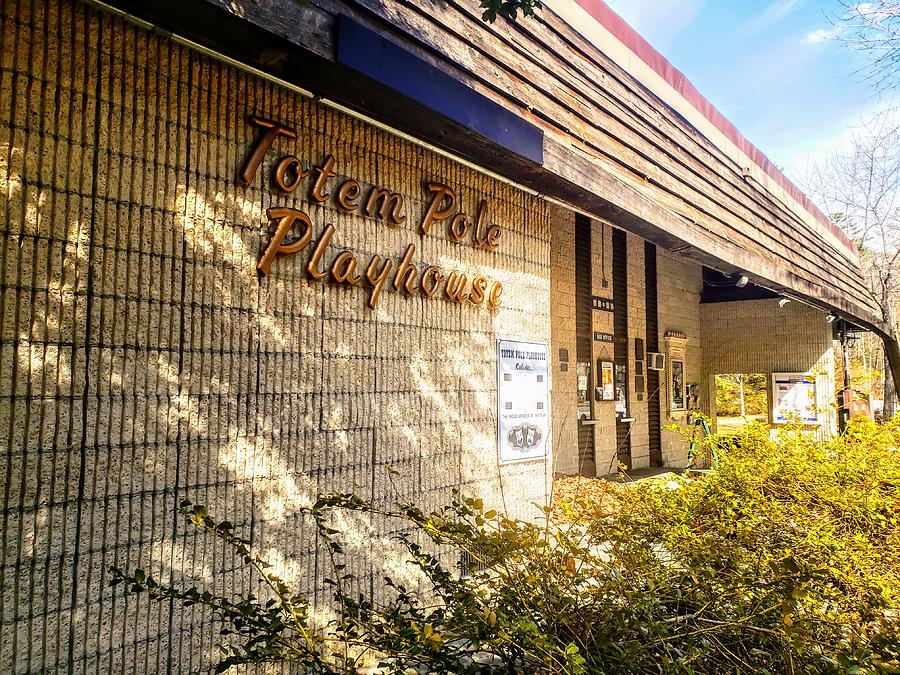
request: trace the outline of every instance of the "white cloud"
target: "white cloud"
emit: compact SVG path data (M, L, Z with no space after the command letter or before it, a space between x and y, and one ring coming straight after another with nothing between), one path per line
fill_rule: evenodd
M811 32L806 35L805 42L813 44L817 44L828 41L835 37L837 33L837 29L828 30L828 29L821 28Z

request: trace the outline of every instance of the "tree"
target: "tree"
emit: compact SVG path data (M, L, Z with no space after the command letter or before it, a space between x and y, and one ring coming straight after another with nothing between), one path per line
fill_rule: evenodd
M900 289L900 146L900 112L889 109L879 113L852 133L847 151L834 151L822 162L813 167L806 181L810 191L855 241L860 250L863 275L879 307L882 320L889 326L895 327L894 308ZM884 392L884 413L887 418L896 412L896 392L887 358L883 354Z
M525 17L532 17L536 16L535 11L543 8L541 0L481 0L480 6L484 9L482 19L489 23L493 23L499 15L511 20L515 21L520 13Z
M900 88L900 0L876 0L872 2L843 3L844 13L834 21L839 39L868 55L867 63L862 70L876 89L880 91L888 91Z

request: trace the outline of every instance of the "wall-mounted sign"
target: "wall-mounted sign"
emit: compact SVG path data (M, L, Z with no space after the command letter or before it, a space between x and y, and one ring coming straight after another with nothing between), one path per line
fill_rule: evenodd
M601 372L601 381L600 385L601 395L601 400L607 401L611 401L615 399L613 372L613 363L609 361L602 361L600 366Z
M614 312L614 302L612 299L604 298L597 296L592 296L592 308L595 310L610 312Z
M497 343L498 415L498 456L501 464L546 458L549 447L549 414L548 351L546 344L499 339Z
M819 417L816 408L816 376L809 373L773 373L772 377L773 387L772 403L773 401L772 418L774 423L787 423L792 416L807 424L819 424Z
M671 410L685 410L684 376L684 363L680 360L670 360L670 367L671 371L670 374Z
M601 332L594 332L593 337L594 341L603 342L614 343L614 335L612 334Z
M410 243L393 258L374 253L366 260L353 250L341 250L327 261L326 254L337 234L336 225L328 224L318 234L307 211L289 207L272 206L265 211L270 223L270 232L257 263L257 273L261 278L267 276L276 258L311 250L306 267L307 276L311 282L329 281L338 286L363 286L369 288L368 307L375 309L381 290L390 290L409 296L442 297L446 300L497 309L501 305L502 283L487 277L415 262L416 246ZM271 172L269 183L274 191L285 195L304 194L309 204L330 206L341 213L352 213L373 219L390 226L398 227L407 222L406 201L402 194L378 185L368 185L353 178L336 179L342 173L337 159L330 153L317 164L303 162L297 155L287 154L278 159ZM424 236L443 233L453 242L470 244L476 248L491 251L498 247L502 232L499 226L488 221L488 201L481 199L474 213L464 210L455 190L439 182L426 182L425 186L427 207L418 226L418 233ZM297 139L297 130L278 122L250 116L249 122L260 130L238 175L241 185L252 185L265 156L277 139Z

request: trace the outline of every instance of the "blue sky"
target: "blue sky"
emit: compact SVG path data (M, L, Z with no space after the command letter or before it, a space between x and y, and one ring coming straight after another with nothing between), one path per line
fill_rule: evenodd
M842 10L840 0L605 0L616 11L689 78L696 88L736 125L741 132L793 178L799 180L809 158L819 158L842 143L850 129L885 104L857 76L861 57L831 36L835 27L828 21Z

